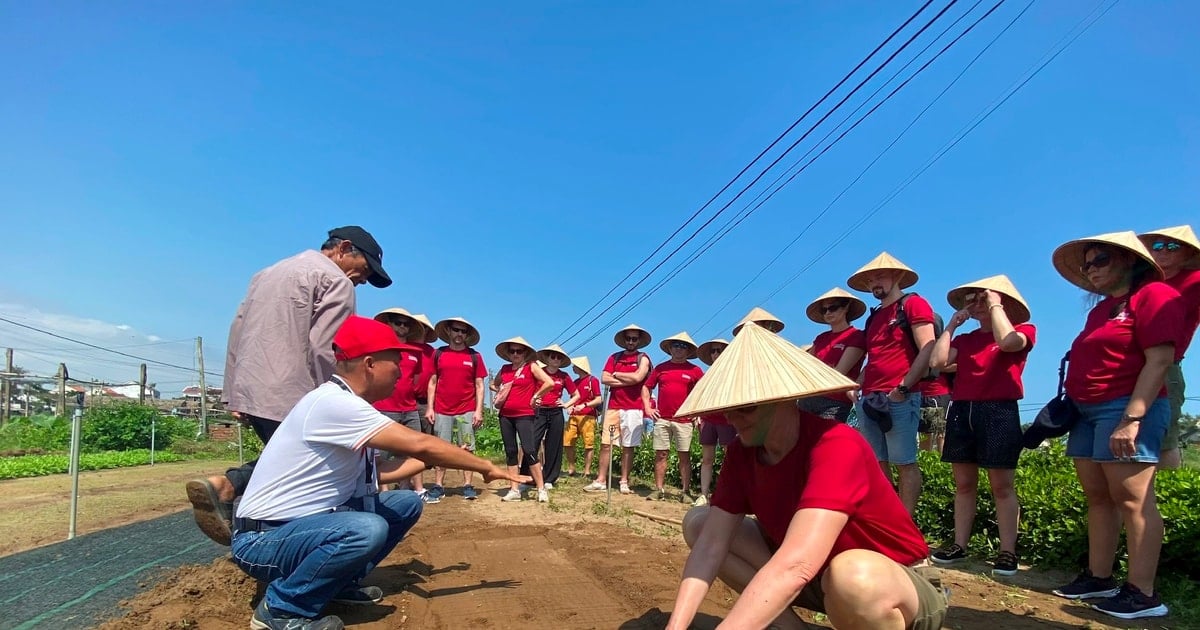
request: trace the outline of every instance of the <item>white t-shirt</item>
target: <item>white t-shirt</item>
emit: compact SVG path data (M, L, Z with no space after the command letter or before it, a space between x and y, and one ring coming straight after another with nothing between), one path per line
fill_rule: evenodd
M378 492L377 474L368 475L368 458L374 474L376 450L365 446L367 441L394 422L372 407L368 402L334 382L328 382L307 393L286 416L263 451L237 511L237 517L261 520L290 520L336 508L352 498Z

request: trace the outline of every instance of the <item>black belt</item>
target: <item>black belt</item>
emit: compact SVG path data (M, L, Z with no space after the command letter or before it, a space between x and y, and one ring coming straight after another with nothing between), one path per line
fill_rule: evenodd
M287 524L291 521L262 520L236 517L233 520L233 528L235 532L259 532L272 530Z

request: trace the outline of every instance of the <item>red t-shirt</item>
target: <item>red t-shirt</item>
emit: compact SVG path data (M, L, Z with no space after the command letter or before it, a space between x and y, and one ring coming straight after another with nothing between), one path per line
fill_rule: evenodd
M529 363L523 364L521 368L515 372L512 363L503 366L498 374L502 384L511 382L512 386L508 395L498 411L499 415L508 418L515 418L533 416L534 412L532 404L534 394L540 385L534 375Z
M890 305L878 308L873 315L865 332L867 362L863 371L863 392L888 391L899 385L911 367L917 353L909 333L895 323L900 300ZM906 314L910 327L934 322L932 307L920 295L912 294L905 301Z
M435 350L433 346L427 343L412 344L421 349L422 355L422 361L421 370L418 381L416 385L416 398L419 403L423 403L427 402L427 395L429 383L433 375L434 370L433 361Z
M641 396L642 382L627 386L610 388L610 394L608 408L614 410L643 410ZM609 357L603 371L612 374L627 372L634 372L638 370L641 357L646 357L645 353L639 351L632 353L623 351Z
M919 382L916 389L924 396L929 397L950 395L951 391L950 385L945 373L939 373L936 377L926 380L924 379Z
M560 369L553 372L549 370L544 370L553 382L553 386L541 399L541 406L548 407L552 407L559 406L562 401L562 394L564 389L572 396L578 392L574 382L569 375Z
M851 326L840 332L827 331L820 334L815 338L809 352L827 365L836 369L847 348L853 348L866 349L866 338L863 331ZM865 358L865 354L851 369L847 376L852 380L858 380ZM830 399L842 402L849 402L844 392L825 396Z
M1185 336L1183 303L1177 291L1164 283L1155 281L1146 284L1128 296L1103 298L1089 313L1083 329L1072 345L1065 385L1066 392L1073 401L1084 403L1106 402L1132 394L1137 378L1145 364L1144 349L1163 344L1180 345ZM1164 387L1158 397L1167 395Z
M392 395L373 404L376 409L382 412L405 412L417 410L416 393L415 385L420 379L420 372L423 358L420 350L415 347L413 351L401 350L401 375L397 382Z
M1036 327L1029 323L1014 325L1015 331L1024 335L1028 339L1025 348L1017 352L1002 352L992 332L979 329L955 336L949 346L958 352L956 360L957 367L953 395L955 401L996 401L1019 400L1024 397L1022 375L1029 353L1035 344Z
M458 415L475 411L476 406L475 380L487 378L487 371L482 355L469 348L462 350L454 350L448 346L442 346L434 371L438 379L433 404L435 413L445 415ZM470 353L475 353L474 360ZM473 360L476 366L472 369Z
M727 425L729 424L728 420L724 414L714 414L710 415L702 416L702 421L706 424L711 424L715 426L720 425Z
M601 388L599 380L595 376L585 375L575 380L574 382L576 389L580 395L579 404L586 404L601 394ZM596 407L587 407L585 410L573 415L596 416Z
M1181 360L1189 346L1200 322L1200 269L1182 270L1171 278L1164 282L1178 291L1183 301L1185 311L1184 318L1185 335L1181 343L1176 349L1176 360Z
M658 388L658 410L663 418L679 422L690 422L690 418L678 419L674 417L688 395L703 376L704 372L700 367L688 361L677 363L672 360L655 366L651 371L644 386L652 391Z
M850 549L864 549L877 552L901 564L910 565L926 558L930 552L926 542L878 464L871 448L854 428L798 410L800 433L797 444L780 462L768 467L757 460L757 447L747 447L738 440L728 447L711 504L731 514L755 514L772 548L781 546L796 511L807 508L825 509L847 514L848 521L834 543L829 558Z

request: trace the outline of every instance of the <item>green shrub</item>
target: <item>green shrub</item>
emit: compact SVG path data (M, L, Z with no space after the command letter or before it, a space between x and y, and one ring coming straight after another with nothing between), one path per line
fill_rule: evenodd
M0 458L0 479L9 479L67 473L69 468L69 456L60 454L54 455L34 455ZM85 453L80 456L80 470L94 470L143 465L148 464L150 460L150 453L148 449L139 449L116 452ZM155 453L155 461L162 463L180 461L181 457L171 453Z
M151 432L153 423L155 450L168 449L175 438L188 435L191 430L187 421L176 417L163 415L153 407L131 403L117 403L90 408L85 412L82 425L83 429L81 441L83 450L90 452L127 450L132 449L148 449L151 444Z
M69 419L50 416L35 416L31 418L13 418L0 429L0 451L22 453L66 450L69 446L71 428Z

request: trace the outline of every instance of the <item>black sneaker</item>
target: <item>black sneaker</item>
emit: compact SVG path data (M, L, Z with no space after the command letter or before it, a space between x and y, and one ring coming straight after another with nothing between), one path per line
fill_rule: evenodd
M993 563L992 574L996 576L1012 576L1016 574L1018 570L1018 558L1014 553L1006 551L1001 551L996 557Z
M953 544L948 547L934 551L930 556L932 561L936 563L945 565L952 564L962 561L966 558L966 553L964 548L957 544Z
M1084 569L1073 582L1052 591L1054 595L1070 599L1105 598L1116 596L1120 589L1119 584L1110 576L1102 578L1095 577L1089 569Z
M336 603L350 605L370 605L378 603L382 601L384 596L382 589L377 586L363 586L356 584L351 584L344 588L331 600Z
M299 617L284 616L269 610L264 597L260 602L253 615L250 626L252 630L344 630L344 624L338 616L327 616L320 619L311 619Z
M1118 593L1091 606L1094 609L1109 615L1123 619L1134 619L1150 617L1159 617L1168 615L1168 609L1161 601L1157 593L1152 596L1147 596L1135 586L1126 582L1121 587Z

